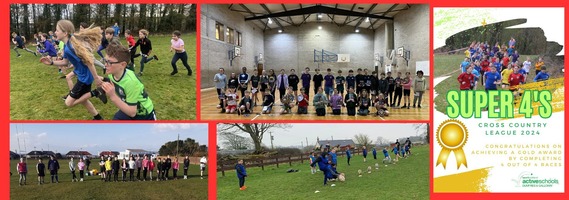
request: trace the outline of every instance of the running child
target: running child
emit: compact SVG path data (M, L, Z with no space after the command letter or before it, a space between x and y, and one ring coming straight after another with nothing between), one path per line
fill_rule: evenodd
M520 73L519 74L519 70L518 66L515 66L513 72L510 76L509 78L510 88L509 86L510 91L514 94L514 97L517 97L517 92L519 88L519 85L524 82L524 75Z
M501 72L502 80L502 87L503 89L508 88L510 84L509 83L509 76L513 73L512 64L509 64L506 69L505 69Z
M490 69L492 71L484 73L485 79L485 91L493 90L497 90L497 85L501 83L500 82L502 78L500 74L501 73L498 73L496 68L493 66L491 66Z
M550 78L550 74L546 72L548 71L547 70L545 66L543 66L542 65L541 70L534 78L534 82L544 81L549 79Z
M157 56L155 55L154 54L151 58L150 56L152 52L152 46L151 42L148 38L149 33L146 29L143 29L139 30L139 38L135 44L135 45L129 48L129 50L136 49L139 45L140 47L141 55L142 57L140 63L141 68L140 69L139 75L141 76L143 75L144 65L154 59L159 60Z
M122 45L110 44L107 48L106 68L107 68L109 82L104 82L101 86L112 103L119 108L112 119L117 120L156 120L155 112L153 103L140 80L136 76L133 71L126 69L126 67L130 59L130 54L128 49ZM100 76L98 80L104 80Z
M470 90L471 88L471 86L474 80L474 76L472 73L472 67L468 67L465 72L461 73L458 77L457 79L460 85L460 90Z
M99 89L91 91L91 84L94 82L98 87L104 82L100 79L95 79L97 72L94 65L94 58L91 50L100 43L101 37L100 28L98 27L87 29L76 33L74 26L71 21L65 20L60 20L57 24L56 33L57 39L66 44L64 49L63 60L52 60L45 57L41 58L39 61L47 65L66 66L71 63L74 67L73 75L77 75L77 81L74 86L69 88L70 90L69 94L65 98L65 103L68 107L72 107L78 104L84 105L90 114L93 116L94 120L101 120L103 119L93 105L88 99L91 97L99 97L105 104L106 100L106 96L100 93Z
M188 63L187 64L188 57L185 49L185 45L184 41L180 38L181 34L181 32L176 30L172 33L172 37L170 51L175 51L175 53L172 59L171 63L173 70L170 75L174 75L178 73L178 68L177 70L176 62L180 59L181 59L183 64L187 70L188 71L187 75L190 76L192 75L192 71ZM155 54L154 57L157 61L158 60Z
M34 56L37 56L37 53L27 48L26 49L25 42L25 38L21 36L20 36L15 32L13 32L12 35L12 41L16 46L12 49L17 53L17 57L21 57L21 55L18 51L17 49L22 49L30 53L34 54Z
M136 42L133 37L130 30L126 29L128 30L125 30L125 38L127 42L130 54L131 55L128 69L135 71L134 66L135 68L134 59L136 56L137 58L136 49L137 48L131 48L135 46ZM137 55L140 56L140 54Z

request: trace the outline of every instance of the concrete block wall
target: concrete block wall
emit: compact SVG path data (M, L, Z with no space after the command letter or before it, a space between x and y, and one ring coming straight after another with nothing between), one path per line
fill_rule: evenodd
M263 35L263 31L249 22L244 21L244 16L239 13L228 10L229 5L225 4L202 4L200 17L201 21L201 61L200 65L201 79L201 88L209 88L214 86L213 77L220 67L224 67L228 76L232 72L240 72L242 67L247 67L250 72L255 65L255 57L264 51ZM220 41L215 38L215 26L216 22L224 24L224 30L228 27L233 29L242 33L242 43L241 52L242 56L234 59L231 67L228 52L233 49L234 44L227 42L227 36L225 36L225 41ZM238 33L235 32L235 39Z
M317 66L322 70L330 68L335 72L339 69L344 70L343 75L347 74L348 69L367 68L372 70L374 66L373 57L373 51L374 47L373 40L373 31L368 29L360 29L360 33L356 33L353 26L348 26L338 27L337 25L329 23L307 23L300 27L286 26L283 32L279 34L277 29L265 31L264 38L265 64L265 69L274 69L278 71L283 68L288 71L293 68L298 72L304 70L305 67L310 67L312 74ZM325 62L314 63L314 49L320 51L323 49L338 54L350 54L350 63ZM320 31L317 26L323 26Z

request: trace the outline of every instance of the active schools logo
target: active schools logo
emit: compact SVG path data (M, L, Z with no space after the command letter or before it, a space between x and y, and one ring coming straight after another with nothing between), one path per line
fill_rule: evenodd
M542 188L545 187L549 188L559 184L559 183L558 179L550 178L541 178L534 174L530 172L523 172L516 178L518 179L512 179L512 180L516 185L516 187L538 187Z

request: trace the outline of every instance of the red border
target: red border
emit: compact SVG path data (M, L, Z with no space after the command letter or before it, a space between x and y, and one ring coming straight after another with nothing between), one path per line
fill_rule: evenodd
M216 177L217 145L216 124L223 121L212 120L200 121L200 77L201 54L200 50L201 38L201 3L213 4L218 3L236 3L224 0L195 0L191 2L180 0L172 0L168 1L160 0L126 0L120 3L130 4L151 3L167 3L171 4L182 3L197 3L196 51L196 98L196 117L198 121L188 121L178 120L158 121L158 123L208 123L208 146L208 162L208 187L208 199L216 199ZM433 23L433 7L501 7L524 6L549 7L565 7L565 39L569 33L567 23L569 17L567 7L569 0L550 0L537 2L533 1L521 0L513 2L507 1L492 1L488 0L472 1L440 0L410 0L403 3L430 3L430 25ZM518 194L504 193L498 194L494 193L490 194L448 194L432 193L432 159L432 149L431 147L430 172L431 181L430 188L431 199L484 199L488 198L505 199L523 199L538 198L557 199L569 199L568 191L569 185L565 183L565 193L553 194ZM0 138L5 149L9 148L9 126L10 122L9 99L5 96L0 101L5 112L0 116L1 126L6 131ZM27 0L8 0L0 3L0 9L7 12L0 12L2 26L0 28L0 32L9 34L9 5L13 3L34 3L47 1ZM0 86L0 94L9 94L10 77L9 70L10 59L1 59L0 62L3 66L4 73L0 74ZM87 120L65 121L56 121L38 120L36 121L11 121L19 123L95 123ZM9 179L5 178L0 182L1 198L9 197ZM349 123L423 123L427 121L403 121L399 120L382 122L378 121L349 121ZM269 0L262 3L300 3L306 4L313 3L330 3L321 1L307 1ZM308 121L294 120L285 123L347 123L348 121L339 120L329 121ZM90 0L57 0L48 3L94 3ZM10 55L10 48L0 48L0 55ZM260 0L241 0L237 3L260 3ZM256 123L283 122L276 120L255 120ZM10 171L10 165L0 165L0 171ZM108 0L99 0L95 3L116 3L116 1ZM429 123L433 120L434 109L431 105ZM430 26L431 50L433 46L433 30ZM357 3L379 3L372 0L361 0ZM7 152L0 155L0 160L8 160ZM430 57L431 63L430 68L432 72L434 68L433 53ZM0 43L5 47L10 45L7 36L5 41ZM339 0L334 3L345 3L350 4L354 1ZM401 3L401 0L390 0L382 3ZM234 120L230 122L251 123L247 120ZM565 139L566 151L569 139L566 135ZM125 123L119 122L105 121L104 123ZM148 123L142 122L128 121L127 123ZM431 134L435 128L431 122ZM564 173L567 181L567 166ZM568 121L568 116L566 112L564 120ZM435 92L431 88L431 98ZM569 84L569 80L565 79L565 84ZM567 40L563 46L567 47ZM565 64L569 61L566 57ZM430 82L433 86L433 78ZM567 164L567 152L565 158ZM432 144L433 138L430 138Z

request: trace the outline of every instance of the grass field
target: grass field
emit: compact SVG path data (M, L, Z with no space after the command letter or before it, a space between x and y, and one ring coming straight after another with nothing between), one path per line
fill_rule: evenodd
M435 97L434 101L435 105L435 110L445 113L445 110L448 105L446 101L446 95L447 91L452 90L459 90L459 85L457 79L461 72L459 68L460 64L464 59L464 54L459 54L455 55L434 55L434 63L435 79L440 77L449 76L448 78L438 84L434 88L436 93L440 94ZM535 73L532 70L526 79L531 82L535 76ZM477 90L484 90L484 86L482 86L479 79L477 87ZM537 56L530 56L533 63ZM528 55L520 55L520 57L525 59Z
M327 186L323 186L323 176L322 171L312 175L307 161L303 164L297 163L291 167L287 164L282 164L279 169L274 166L267 166L264 171L259 168L247 168L248 175L245 184L248 188L244 191L239 191L238 180L234 170L226 172L226 176L222 178L221 173L217 173L217 199L224 199L395 199L429 199L429 145L424 145L412 148L413 155L406 159L400 159L397 164L390 164L386 167L380 162L384 155L378 151L378 160L374 160L372 155L368 153L368 161L364 164L362 155L355 155L351 160L351 165L347 166L346 157L338 157L338 171L346 174L346 182L330 182ZM366 171L368 166L372 166L373 172L370 174L364 173L362 177L358 177L357 173L358 169ZM285 173L290 168L301 170L296 173ZM376 162L380 164L380 169L376 171L374 166ZM331 188L332 183L337 185ZM317 190L321 192L315 194Z
M204 173L204 179L200 179L199 165L190 165L188 181L182 179L165 181L123 182L112 182L106 183L101 181L99 176L86 176L84 182L71 182L72 176L68 167L68 160L64 159L59 160L60 164L59 177L59 183L50 183L50 178L49 171L46 170L45 180L46 184L38 185L36 169L37 160L28 159L28 166L27 185L23 186L18 186L19 176L16 172L10 178L10 198L13 199L207 199L208 189L208 184L207 177ZM19 160L10 160L10 169L14 170ZM92 160L92 169L95 162L97 171L99 167L96 160ZM183 170L180 169L178 173L179 177L183 178ZM156 177L155 170L152 177ZM121 173L119 173L119 180L121 180ZM47 168L47 159L44 162ZM76 171L77 176L79 177L78 171ZM169 175L172 176L172 171Z
M66 107L61 97L69 92L65 79L59 79L58 68L39 63L40 58L20 49L22 57L18 57L14 51L10 49L10 115L12 120L89 120L93 118L81 104L70 108ZM180 60L177 64L179 73L173 76L169 76L172 70L171 63L173 53L169 51L171 36L151 36L153 47L153 54L157 54L159 61L153 60L145 65L144 75L139 77L153 102L158 120L181 120L196 119L196 44L195 33L182 35L188 55L188 63L194 72L190 78ZM111 101L104 105L98 98L92 98L91 101L102 116L107 120L111 119L118 109ZM139 72L140 56L134 60L136 65L135 72ZM102 76L102 69L97 67L98 74ZM127 44L123 36L120 43ZM95 59L100 59L99 55L95 55Z

